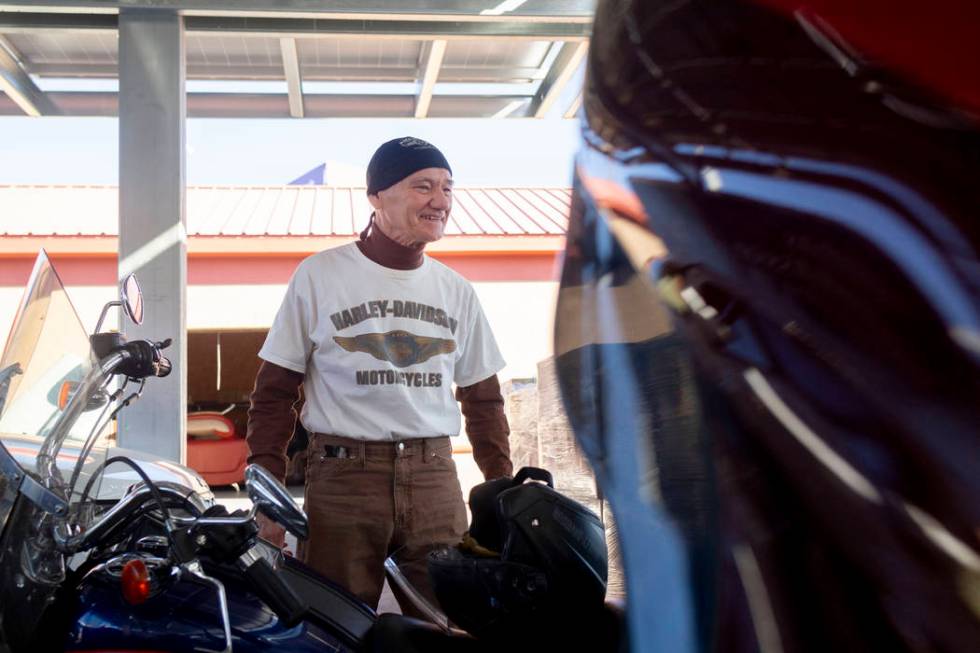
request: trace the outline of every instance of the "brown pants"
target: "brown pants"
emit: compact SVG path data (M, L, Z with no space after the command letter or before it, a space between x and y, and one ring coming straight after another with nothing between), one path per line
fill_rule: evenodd
M377 607L383 586L385 558L394 553L405 576L433 605L438 606L428 580L426 556L435 546L459 543L466 526L466 512L448 437L411 439L398 442L366 442L325 434L311 434L304 506L309 518L310 537L297 547L300 559L328 578L347 588L370 606ZM405 614L419 616L396 589L395 593Z

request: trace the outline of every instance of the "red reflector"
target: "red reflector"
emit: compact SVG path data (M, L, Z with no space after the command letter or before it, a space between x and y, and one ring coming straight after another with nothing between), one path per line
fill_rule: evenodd
M121 575L121 586L123 595L126 601L134 605L138 605L143 603L149 598L150 592L150 582L148 570L144 562L138 559L134 559L127 562L124 566Z

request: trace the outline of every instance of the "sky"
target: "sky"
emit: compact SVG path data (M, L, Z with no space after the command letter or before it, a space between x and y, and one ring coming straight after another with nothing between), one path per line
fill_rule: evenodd
M187 184L284 184L327 160L327 182L342 185L355 184L376 146L392 138L409 135L430 141L442 150L452 166L455 182L461 186L570 186L572 157L579 141L579 121L554 118L538 119L187 119L186 174ZM0 117L0 183L75 184L118 184L118 120L113 118Z
M364 168L378 145L395 137L412 136L433 142L445 154L452 167L455 183L462 187L570 187L573 157L580 141L580 120L561 118L580 90L585 76L583 61L544 118L421 119L405 118L218 119L209 117L186 120L186 184L191 185L226 184L285 184L326 161L326 183L338 185L363 185ZM0 184L118 184L118 118L0 116ZM285 92L285 82L223 82L187 80L187 92ZM118 91L118 80L34 78L41 91L67 90ZM480 93L495 85L436 84L435 94ZM325 82L312 86L304 80L304 92L351 92L349 84L343 89ZM368 83L357 85L358 92L378 92L391 86ZM500 85L499 92L516 93L512 85ZM400 92L415 93L416 85L406 84ZM534 93L534 84L520 92Z

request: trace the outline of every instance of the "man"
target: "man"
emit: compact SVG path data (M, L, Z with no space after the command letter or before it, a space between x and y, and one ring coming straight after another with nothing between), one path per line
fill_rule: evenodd
M298 266L259 357L263 359L253 392L248 426L249 462L260 463L281 479L285 476L285 451L295 424L294 408L301 384L305 398L301 420L310 437L304 506L310 521L310 539L300 544L299 555L308 564L373 606L377 605L384 579L383 560L395 550L408 579L430 599L425 557L434 545L458 543L466 527L466 514L448 437L460 431L459 400L477 464L488 479L512 474L506 420L496 373L505 365L472 287L458 273L422 254L426 244L442 238L452 204L452 172L446 159L435 146L412 137L392 140L378 148L367 168L367 193L374 212L359 241L312 255ZM263 518L261 536L282 546L283 528ZM403 611L414 612L399 596ZM450 385L458 385L454 401Z

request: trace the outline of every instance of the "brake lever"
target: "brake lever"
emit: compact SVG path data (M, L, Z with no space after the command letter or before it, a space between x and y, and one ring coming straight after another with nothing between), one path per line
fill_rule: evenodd
M160 356L158 360L153 363L154 376L161 378L168 376L172 370L172 364L170 360L164 356Z
M172 338L168 338L159 342L153 343L155 348L156 358L152 364L153 370L155 376L161 378L168 376L172 370L172 363L168 358L161 355L161 351L169 347L172 343Z

